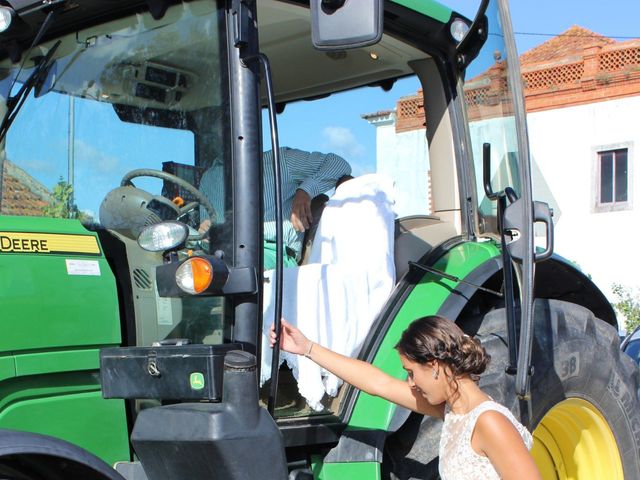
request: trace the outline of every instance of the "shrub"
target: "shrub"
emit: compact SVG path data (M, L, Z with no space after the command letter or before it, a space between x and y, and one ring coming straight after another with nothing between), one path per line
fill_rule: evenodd
M626 331L630 333L637 327L640 325L640 296L637 291L627 286L614 283L612 287L613 294L616 296L617 300L613 305L617 312L624 317L624 323Z

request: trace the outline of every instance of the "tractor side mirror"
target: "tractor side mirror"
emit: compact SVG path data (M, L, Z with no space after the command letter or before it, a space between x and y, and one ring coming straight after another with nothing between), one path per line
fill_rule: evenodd
M360 0L356 1L340 0L311 0L312 32L312 39L314 47L320 50L342 50L356 48L371 45L379 42L382 36L384 5L383 0Z

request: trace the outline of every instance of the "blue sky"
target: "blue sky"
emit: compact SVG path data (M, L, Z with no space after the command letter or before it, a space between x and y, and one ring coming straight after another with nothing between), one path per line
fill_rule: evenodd
M616 36L640 38L640 1L631 0L511 0L510 5L512 20L516 34L516 39L520 53L545 41L550 37L534 35L523 35L523 33L537 33L558 34L563 32L573 25L578 25L605 36ZM444 0L443 2L461 13L472 17L480 2L476 0Z

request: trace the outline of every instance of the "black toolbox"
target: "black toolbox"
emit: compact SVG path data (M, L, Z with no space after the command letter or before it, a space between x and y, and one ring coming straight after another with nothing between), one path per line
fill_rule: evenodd
M232 350L242 350L241 345L236 343L209 345L202 344L166 345L147 347L116 347L100 349L100 369L103 398L209 401L220 402L222 395L222 381L225 354Z

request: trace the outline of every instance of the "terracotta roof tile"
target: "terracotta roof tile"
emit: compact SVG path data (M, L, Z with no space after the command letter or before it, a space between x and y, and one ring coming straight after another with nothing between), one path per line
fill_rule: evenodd
M4 166L1 212L4 215L31 216L41 216L43 208L49 204L51 198L50 193L45 186L36 180L26 172L13 163L5 159Z
M592 46L602 46L616 43L614 40L591 31L580 26L574 25L564 32L556 36L534 48L527 51L520 56L520 60L522 65L545 62L552 62L561 59L565 61L569 60L573 57L581 57L585 48Z

